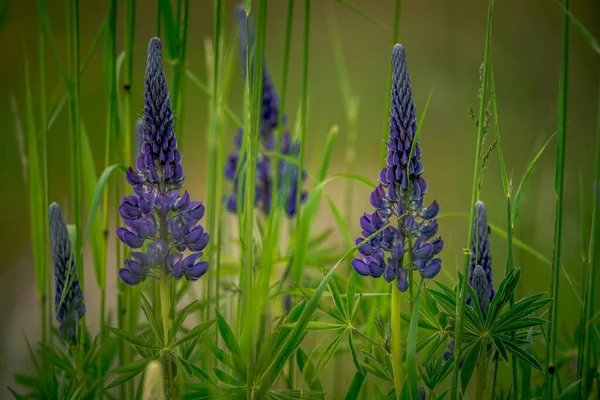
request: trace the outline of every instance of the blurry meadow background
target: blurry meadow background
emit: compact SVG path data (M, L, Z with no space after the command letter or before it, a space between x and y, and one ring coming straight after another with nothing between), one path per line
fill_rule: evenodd
M406 48L418 117L432 89L433 93L420 139L430 200L437 199L442 210L440 232L446 242L440 281L454 284L457 270L461 270L467 230L477 129L468 113L469 105L478 110L479 69L483 59L487 2L479 0L447 1L406 1L402 2L399 37L395 40ZM375 181L381 166L381 136L387 128L388 73L391 50L391 30L394 6L391 0L352 0L355 5L388 28L381 27L333 0L312 1L308 89L309 105L305 148L306 168L316 174L331 125L340 126L329 174L347 172L345 153L349 128L332 45L332 32L337 29L353 95L358 99L356 172ZM0 388L13 383L12 374L30 365L23 333L33 342L38 340L39 314L34 275L27 196L17 132L23 129L25 110L24 58L28 59L33 74L32 89L37 94L37 17L35 0L0 0L0 101L1 167L0 226L4 226L0 246L3 261L0 270ZM556 130L559 65L561 57L563 12L553 0L499 0L495 5L492 55L502 144L508 171L516 188L528 163ZM570 53L562 261L574 285L561 280L558 337L567 347L560 350L566 357L572 342L572 351L577 351L573 336L580 319L573 287L581 294L581 212L588 232L590 222L600 59L574 28L570 38ZM525 185L514 235L548 260L552 259L555 193L554 188L556 143L553 139ZM175 132L183 137L180 145L186 172L186 188L194 199L206 200L207 133L209 129L210 100L188 79L184 80L185 121L175 117ZM102 81L102 43L81 78L80 106L98 173L104 169L107 100ZM68 113L64 109L48 133L49 200L59 202L68 217L73 206L69 180ZM191 0L189 7L189 25L186 67L204 82L208 82L204 42L213 32L213 1ZM135 30L132 93L133 117L142 109L147 40L156 35L156 1L137 1ZM268 8L265 56L276 87L280 91L287 1L271 1ZM303 1L295 1L286 113L293 128L301 95L303 17ZM489 224L506 230L506 206L497 154L492 152L480 197L486 203ZM517 299L527 294L550 291L550 266L516 245L513 264L522 267ZM80 35L82 54L86 54L107 14L109 1L80 1ZM65 1L47 0L49 18L61 59L67 60ZM600 35L600 1L574 0L570 9L597 39ZM347 212L352 237L359 236L358 216L370 211L369 188L355 182L352 193L353 209ZM98 332L99 293L94 284L94 273L88 261L86 280L87 327L93 334ZM65 92L50 54L45 53L48 104L55 104ZM493 229L491 239L495 283L499 283L503 276L507 241ZM343 242L328 207L320 208L312 233L334 227L330 240L334 245ZM243 84L237 63L227 99L229 107L241 116ZM116 271L110 240L107 270L107 307L114 310ZM234 9L237 2L225 1L225 42L230 45L235 28ZM340 208L346 203L343 179L328 184L327 191ZM117 54L124 50L123 7L120 3L117 24ZM229 122L222 131L231 147L236 128ZM344 391L355 371L349 362ZM234 243L234 228L226 231ZM233 224L234 216L226 216L227 223ZM499 371L509 377L508 367ZM596 311L600 302L600 296L596 296ZM23 40L29 52L24 55ZM580 199L581 181L584 198Z

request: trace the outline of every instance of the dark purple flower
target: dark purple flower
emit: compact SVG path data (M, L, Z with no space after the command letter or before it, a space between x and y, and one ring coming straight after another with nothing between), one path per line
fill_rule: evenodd
M424 196L428 188L427 183L422 176L423 168L419 143L415 139L417 127L412 91L404 49L401 45L396 45L393 50L392 61L393 73L389 124L390 134L386 164L379 174L379 184L371 194L370 202L376 212L364 215L360 220L363 238L357 239L356 244L363 244L359 249L360 259L353 260L352 265L359 274L372 276L376 278L382 275L389 282L396 280L398 289L405 292L408 288L408 268L417 269L423 278L432 279L441 271L441 259L436 257L443 248L443 240L437 236L438 224L436 218L439 213L439 204L435 201L427 207L423 207ZM413 241L412 252L412 265L403 265L404 256L407 251L408 239ZM389 256L377 256L379 269L367 268L373 255L384 253ZM370 239L366 239L387 225L389 226Z
M263 74L260 127L260 143L262 147L259 152L256 174L256 195L254 204L266 214L270 213L272 206L273 190L276 191L276 205L282 208L289 217L295 216L297 209L298 190L300 190L300 204L305 203L307 196L307 192L302 190L298 183L299 175L299 169L297 165L281 158L278 160L267 156L266 152L276 150L276 140L275 133L278 128L280 112L279 105L279 99L275 91L273 83L267 69L265 60L263 64ZM233 183L231 193L224 197L228 211L235 213L244 200L244 176L239 176L245 163L244 155L240 154L244 138L243 132L240 128L236 134L234 142L235 150L228 156L224 170L224 177ZM254 32L251 19L246 18L245 7L241 5L236 8L236 13L240 35L240 58L242 62L243 78L246 79L246 41L251 50L254 45ZM290 158L297 159L299 154L299 141L293 140L289 131L285 130L280 141L279 153ZM275 162L279 162L279 173L277 177L277 188L274 184L275 178ZM250 85L252 81L254 63L251 59L250 68ZM301 182L306 181L306 172L302 171ZM286 118L284 114L282 118L283 129L285 129Z
M55 308L56 318L59 323L59 336L72 345L77 344L77 332L80 320L86 312L83 295L78 280L75 263L71 251L71 247L66 224L63 218L60 206L56 203L52 203L49 208L49 218L51 242L56 290L55 295Z
M174 130L170 99L163 67L161 41L157 38L152 38L148 46L148 57L145 81L143 120L143 127L138 123L135 132L141 133L142 143L136 146L140 152L136 161L136 170L130 167L126 173L126 181L134 188L135 195L125 196L118 210L126 226L117 228L117 235L122 242L134 249L139 249L149 240L146 252L138 251L131 253L131 258L124 261L124 268L119 269L119 275L122 281L130 285L137 285L149 276L159 278L161 274L169 274L177 279L184 276L190 280L196 280L208 269L208 263L198 262L209 241L209 236L199 222L205 214L205 209L201 202L193 201L187 191L182 194L176 190L182 187L184 180L184 175ZM192 253L182 261L173 259L184 256L180 253L169 254L171 248L181 252L189 249Z

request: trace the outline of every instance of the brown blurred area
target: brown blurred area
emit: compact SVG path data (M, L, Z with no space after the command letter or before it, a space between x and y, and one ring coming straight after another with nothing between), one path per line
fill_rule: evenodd
M398 41L406 48L418 116L432 88L433 95L420 138L429 190L426 202L437 198L443 213L463 213L469 210L476 130L467 110L471 104L476 109L480 66L482 62L487 2L480 0L444 1L404 1ZM15 96L22 121L24 117L25 93L22 36L26 42L37 97L37 13L35 0L8 1L8 19L0 32L0 180L1 184L0 213L2 265L0 269L0 387L12 381L10 375L29 366L23 333L32 341L37 340L38 306L30 241L26 185L23 180L10 96ZM354 92L360 99L357 173L376 180L380 164L380 146L386 118L387 75L391 49L391 33L332 0L312 1L309 72L310 106L306 156L310 171L318 167L327 131L334 123L341 127L330 173L346 172L345 153L347 125L331 48L330 23L334 17L341 33L343 51ZM498 101L499 123L506 160L515 190L530 159L556 129L557 91L562 35L562 12L553 0L505 0L496 2L493 39L493 59ZM572 26L571 42L563 255L564 264L577 289L581 278L579 184L581 175L588 222L591 213L592 171L600 74L600 56L594 53ZM554 140L540 161L524 191L515 236L551 259L554 210L554 172L555 144ZM187 187L195 198L203 199L209 175L206 166L207 98L188 81L186 91L186 114L183 127L176 119L176 130L186 132L183 152ZM102 82L102 43L82 78L81 111L90 139L98 172L103 166L107 101ZM65 109L48 134L50 200L59 202L69 216L70 194L68 152L68 116ZM206 82L204 40L212 35L212 0L191 1L187 67ZM156 31L156 1L138 0L135 33L134 110L141 107L145 55L143 48ZM280 88L285 23L286 1L278 0L269 2L266 56L276 87ZM303 2L296 0L287 111L291 126L295 123L301 90ZM465 218L448 217L440 219L440 231L445 240L443 280L453 278L465 244L467 223ZM489 222L502 227L506 226L505 203L496 153L492 155L481 197L487 205ZM517 249L515 262L523 268L519 295L549 290L549 267ZM85 0L81 2L81 50L85 55L108 11L108 2ZM62 59L66 61L66 1L47 0L52 29ZM600 3L595 0L572 1L572 11L596 38L600 38ZM578 308L572 289L564 279L561 283L561 330L570 336L578 318ZM351 0L356 5L391 28L394 3L390 0ZM90 329L97 332L98 295L91 266L86 270L86 292ZM64 91L51 57L46 53L48 102L53 105ZM503 275L506 248L504 239L494 234L492 244L496 283ZM357 236L357 219L368 207L369 189L356 183L354 190L354 232ZM231 109L241 112L241 74L235 74L230 97ZM327 187L332 197L342 208L344 180L336 180ZM314 229L336 226L325 206ZM123 50L123 8L121 3L118 25L118 51ZM234 2L228 1L227 41L231 37ZM108 286L114 282L117 268L109 258ZM230 125L226 133L232 137L236 129ZM109 306L114 305L113 293L109 291Z

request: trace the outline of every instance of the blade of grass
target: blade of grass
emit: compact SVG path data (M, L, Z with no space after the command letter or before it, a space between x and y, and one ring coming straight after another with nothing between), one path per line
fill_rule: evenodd
M506 197L507 223L507 256L505 272L505 276L509 274L514 265L513 252L513 235L514 221L512 218L512 186L509 180L506 167L501 141L498 116L496 94L493 67L490 72L490 84L492 108L492 113L496 138L497 148L502 178L503 185ZM518 388L518 381L517 360L514 354L511 356L512 376L512 383L514 389ZM510 307L514 307L514 291L510 300ZM515 341L515 334L514 331L511 335L514 344ZM497 357L495 362L497 367L499 357ZM526 178L524 177L522 184Z
M550 291L552 295L548 327L549 343L547 349L546 373L545 375L544 392L547 399L552 399L554 392L554 383L556 368L556 347L558 320L559 289L562 241L563 190L564 186L565 155L566 137L567 111L568 76L569 48L569 32L570 22L569 15L565 13L564 17L563 38L563 51L559 84L558 128L555 186L556 203L555 208L554 235L554 244ZM565 9L569 10L569 0L565 0Z
M467 286L470 261L471 256L470 251L465 251L465 259L463 269L463 274L464 278L461 287L457 294L457 301L455 325L456 326L455 341L455 357L451 396L451 400L456 400L459 390L459 379L462 339L462 332L464 321L466 285ZM488 84L489 56L490 54L493 18L494 0L489 0L488 4L485 45L481 89L481 96L479 114L479 121L483 121L485 117ZM484 123L478 124L474 170L468 231L467 243L470 243L473 232L473 225L475 214L475 204L477 200L478 185L480 173L481 154L481 150L483 139L483 133Z
M597 130L596 139L597 143L596 154L596 164L594 173L593 192L592 225L589 243L588 258L588 262L587 285L585 298L586 302L584 308L585 314L580 335L584 335L583 358L584 356L582 376L583 381L582 386L582 398L587 398L588 394L588 389L591 385L590 381L593 377L589 372L591 361L595 346L591 330L597 324L593 321L596 273L599 266L600 254L600 245L598 244L600 233L600 94L597 115ZM594 363L598 362L594 358ZM600 391L600 386L596 388ZM593 371L598 369L594 367Z

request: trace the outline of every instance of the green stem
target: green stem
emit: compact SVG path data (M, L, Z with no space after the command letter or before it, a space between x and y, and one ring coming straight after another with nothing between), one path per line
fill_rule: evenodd
M594 374L590 374L590 364L592 355L596 354L594 350L593 326L595 285L596 277L596 272L599 266L600 254L600 245L597 244L600 233L600 88L598 108L596 162L595 172L593 186L593 195L592 224L588 254L588 258L589 264L587 282L585 310L586 311L582 326L581 335L585 334L582 373L582 385L583 399L587 399L589 395L588 389L591 385L591 380ZM597 388L600 394L600 385Z
M498 366L499 360L499 356L498 354L495 360L494 365L493 379L491 391L491 399L494 400L495 398L495 392L497 380Z
M172 322L170 316L171 291L170 290L170 273L165 262L162 268L159 289L160 287L161 308L161 312L165 346L168 346L169 340L169 334ZM171 360L167 361L167 387L169 388L170 398L175 400L176 396L175 387Z
M559 86L560 90L559 99L556 167L555 184L555 194L556 198L554 232L554 246L552 268L552 281L550 290L552 294L550 309L548 328L549 342L547 350L547 356L544 393L547 399L553 399L556 365L556 348L558 321L559 287L561 258L562 232L563 197L565 158L567 111L568 73L569 43L569 14L565 12L564 17L563 44L563 52L562 65ZM569 10L569 0L565 0L565 9Z
M512 238L513 234L513 225L511 217L512 213L512 200L510 190L507 196L507 239L508 251L505 275L508 275L512 270L514 265L513 254L513 242ZM512 384L516 393L517 393L518 383L518 379L517 358L513 353L511 356L512 378ZM510 308L514 307L515 299L514 291L510 299ZM511 334L511 338L514 344L516 340L516 333L514 330Z
M386 355L391 356L392 354L387 351L383 346L375 341L371 338L355 327L353 326L352 328L353 332L354 332L361 336L368 341L374 346L376 347Z
M396 399L400 400L405 374L402 360L401 337L401 293L395 284L391 284L391 330L392 340L391 344L392 362L394 380L394 384L396 392ZM402 260L398 263L402 264Z
M487 344L487 340L483 337L481 350L480 357L478 361L477 380L477 390L475 398L479 399L483 399L487 376L487 363L488 359ZM516 386L515 388L515 394L516 392Z
M300 113L300 140L299 169L297 186L296 211L296 229L300 228L301 216L300 210L302 190L301 190L304 167L306 142L307 123L308 111L308 74L309 56L310 10L311 0L305 0L304 30L303 51L302 82ZM296 276L303 271L300 269L294 272L292 279L297 282L301 281L300 276Z
M135 27L135 18L136 0L126 0L125 13L125 60L123 90L124 88L123 103L125 144L124 151L125 156L124 160L127 165L133 165L134 154L133 150L134 136L132 127L134 122L131 117L132 86L133 80L133 65L134 55L133 51Z
M389 140L389 113L391 102L391 98L388 93L386 97L385 115L384 122L384 127L382 133L382 141L381 154L382 166L385 166L385 161L388 153L387 144ZM395 0L394 5L394 19L391 34L390 48L392 48L397 42L399 34L399 29L401 13L401 0ZM391 62L388 71L387 88L391 88L392 84L392 71L393 73Z
M459 386L459 379L462 339L462 331L464 322L466 287L468 283L468 278L471 252L465 253L465 259L463 267L463 281L457 296L455 331L455 356L451 399L456 400L458 396ZM483 70L481 86L481 99L479 113L479 121L483 121L485 117L488 85L487 86L491 41L494 0L489 0L486 29L486 35ZM470 213L468 228L467 244L471 242L475 215L475 204L477 199L478 185L480 173L481 157L481 150L483 139L483 133L484 123L479 123L478 129L474 170L472 189Z

